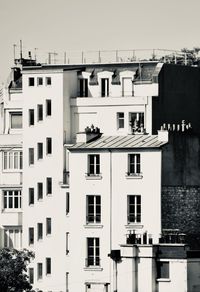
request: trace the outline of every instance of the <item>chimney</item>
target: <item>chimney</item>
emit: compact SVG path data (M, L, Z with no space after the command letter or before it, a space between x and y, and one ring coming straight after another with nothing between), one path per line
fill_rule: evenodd
M168 142L169 138L169 132L166 130L160 129L162 130L158 130L158 141L164 142Z
M92 124L91 127L86 127L84 132L80 132L76 134L76 143L87 143L97 139L100 137L101 137L102 133L101 135L100 130L98 127L94 127Z

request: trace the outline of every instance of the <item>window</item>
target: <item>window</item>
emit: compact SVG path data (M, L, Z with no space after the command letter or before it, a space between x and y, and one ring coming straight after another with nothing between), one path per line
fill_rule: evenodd
M86 222L89 223L100 223L101 221L101 197L98 195L88 195L87 198L87 213Z
M52 233L52 229L51 218L46 218L46 234L49 235Z
M159 261L157 263L157 277L163 279L169 279L169 262Z
M38 182L37 184L38 196L38 200L44 199L43 198L43 183L42 182Z
M70 209L70 195L68 191L66 194L66 214L68 214Z
M18 129L22 129L22 112L11 112L10 115L10 128L13 129L17 130Z
M6 227L8 228L4 229L4 247L10 248L14 248L18 249L22 247L22 231L21 227L15 227L17 228L10 227Z
M47 185L46 191L47 189L47 195L53 194L52 193L52 178L51 177L47 177L46 182L46 187Z
M99 175L100 173L100 155L98 154L94 155L88 155L88 175Z
M43 224L42 223L38 223L37 225L38 233L38 240L44 239L43 238Z
M128 224L131 223L140 223L141 221L141 196L139 195L128 195L127 198L127 211L128 209L127 220Z
M122 78L122 96L133 96L133 87L132 78L128 77L124 77L126 78Z
M34 86L34 77L29 77L29 86Z
M38 155L38 159L43 159L43 143L37 143Z
M18 170L22 169L22 151L4 151L3 154L3 169L11 171Z
M43 275L43 264L42 263L38 263L37 265L38 279L38 280L42 279Z
M29 165L33 165L34 163L34 148L29 148Z
M43 78L42 77L38 77L37 80L37 85L39 86L43 85Z
M139 113L131 113L129 114L130 118L130 125L133 133L137 132L139 133L144 132L144 113L140 112L141 113L137 112Z
M34 188L29 188L29 205L35 204L34 203Z
M88 79L81 79L79 80L80 84L80 97L87 97L88 95Z
M66 255L70 254L69 253L69 232L66 232Z
M123 112L119 112L118 114L117 112L117 128L119 129L123 129L124 127L124 113Z
M46 272L47 276L49 274L51 274L51 258L46 258Z
M29 126L33 126L34 124L34 109L29 109Z
M128 175L137 175L141 174L141 169L140 154L129 154L128 157Z
M34 269L33 268L29 268L29 280L30 284L33 284L34 282Z
M37 107L38 111L38 121L42 121L43 119L43 105L39 104Z
M4 201L4 209L21 209L21 191L19 190L5 190L7 191L3 191Z
M46 77L46 85L51 85L51 77Z
M87 254L86 265L87 267L92 266L100 266L100 245L99 238L87 238Z
M46 151L47 155L52 154L52 138L46 138Z
M69 292L69 272L66 272L66 292Z
M52 114L52 109L51 100L47 99L46 102L46 116L51 116Z
M34 244L34 229L35 228L31 227L29 229L29 245Z
M107 78L102 78L101 81L101 96L104 97L108 97L109 95L109 79Z

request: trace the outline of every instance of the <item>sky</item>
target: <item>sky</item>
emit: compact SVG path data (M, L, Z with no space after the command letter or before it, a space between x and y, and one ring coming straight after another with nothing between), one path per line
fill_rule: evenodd
M47 61L48 52L57 52L63 56L64 52L73 51L71 52L94 50L139 49L166 49L179 50L186 47L187 48L200 47L200 19L199 15L200 7L200 0L85 0L0 0L0 85L5 81L13 64L14 54L12 45L16 44L16 57L19 57L19 41L22 40L23 44L23 56L26 56L28 51L32 51L32 54L36 53L37 58L43 58L43 62Z

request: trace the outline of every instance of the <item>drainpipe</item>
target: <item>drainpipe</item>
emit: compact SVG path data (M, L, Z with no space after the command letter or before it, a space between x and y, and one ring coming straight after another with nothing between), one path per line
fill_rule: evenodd
M109 148L108 150L110 154L109 160L111 161L109 161L110 165L110 252L112 249L112 152ZM111 281L112 269L111 262L110 263L110 283ZM114 269L114 266L113 267Z

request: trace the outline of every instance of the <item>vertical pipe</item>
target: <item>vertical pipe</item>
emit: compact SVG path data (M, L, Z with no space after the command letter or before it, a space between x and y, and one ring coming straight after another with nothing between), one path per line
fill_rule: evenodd
M115 259L113 262L113 292L117 292L117 262Z
M64 64L66 64L66 52L64 52Z
M22 40L20 40L20 59L22 59Z
M101 63L101 51L99 49L98 54L99 63Z

